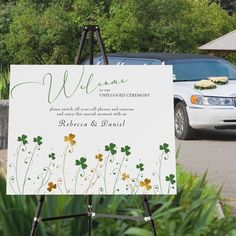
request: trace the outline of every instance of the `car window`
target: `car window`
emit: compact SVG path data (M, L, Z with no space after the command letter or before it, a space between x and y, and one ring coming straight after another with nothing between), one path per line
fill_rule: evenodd
M108 61L110 65L122 65L124 60L124 58L118 57L108 57ZM104 64L103 60L104 59L100 57L100 59L99 64L103 65Z
M113 57L108 57L109 64L112 65L160 65L161 63L161 61L156 59L151 59L135 58L131 58ZM103 64L103 60L101 57L98 63L99 64Z
M161 65L163 63L159 60L153 60L152 63L152 65Z
M150 59L136 58L128 58L130 59L125 59L124 62L125 65L152 65L155 60L155 64L161 64L161 61L157 60Z
M169 61L165 63L173 65L173 72L175 75L177 81L180 80L197 80L206 79L211 76L226 76L230 79L236 80L236 68L229 63L223 60L215 59L184 59L186 60L181 60Z
M99 65L100 63L101 58L99 57L94 57L93 62L94 65ZM80 64L84 65L88 65L89 63L89 59L87 59Z

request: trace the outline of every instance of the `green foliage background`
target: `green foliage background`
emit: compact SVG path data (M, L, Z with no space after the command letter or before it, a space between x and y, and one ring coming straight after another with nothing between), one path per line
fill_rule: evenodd
M99 1L95 0L50 0L46 1L32 0L6 1L0 0L0 63L3 67L12 64L73 64L77 47L78 48L81 31L81 26L88 24L97 24L100 26L105 45L108 52L136 52L145 51L168 52L187 52L196 53L199 46L211 40L232 30L236 27L235 16L229 16L226 11L221 8L217 1L199 0L118 0L103 0Z

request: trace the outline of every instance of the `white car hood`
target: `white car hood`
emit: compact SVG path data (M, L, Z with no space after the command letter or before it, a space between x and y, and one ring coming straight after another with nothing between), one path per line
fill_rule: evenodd
M217 88L213 89L200 90L194 88L194 83L195 85L196 81L192 81L186 82L187 81L181 82L174 82L174 87L182 88L186 90L186 89L193 94L207 96L211 96L230 97L236 97L236 80L231 80L225 85L217 85Z

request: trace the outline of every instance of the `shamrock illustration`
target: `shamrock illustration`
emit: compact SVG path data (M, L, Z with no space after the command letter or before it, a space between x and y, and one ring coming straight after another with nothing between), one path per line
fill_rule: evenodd
M50 155L49 153L49 158L52 158L50 159L55 160L56 156L55 158L55 153L51 153Z
M130 178L130 175L125 173L123 173L122 176L122 180L124 180L124 181Z
M169 148L169 144L165 143L162 145L161 144L159 149L164 151L166 154L170 152Z
M144 181L140 181L140 185L141 187L145 187L147 191L148 189L148 191L152 188L151 184L150 186L151 180L146 178L145 177Z
M103 155L102 154L98 154L94 157L100 162L104 161L103 160Z
M110 144L105 146L105 151L110 151L112 155L114 155L118 152L114 149L116 148L116 144L112 143L110 143Z
M140 164L136 165L136 168L140 170L141 171L145 170L144 169L144 164L142 163L138 163Z
M76 143L75 139L74 141L75 135L70 133L69 135L64 137L64 141L67 142L71 143L69 144L71 145L75 145Z
M54 189L56 189L56 184L52 183L54 182L50 182L49 181L47 190L50 192Z
M172 185L175 184L176 180L175 182L175 175L171 174L168 176L166 176L166 181L169 181Z
M83 157L81 157L80 160L76 160L76 165L81 166L82 169L86 169L87 168L87 164L86 163L87 159Z
M127 155L125 156L128 156L132 153L128 150L130 150L130 147L126 145L126 146L121 148L121 152L123 152Z
M28 143L27 138L27 136L23 134L22 136L19 136L17 140L20 142L24 143L22 144L24 145Z
M35 137L33 138L33 142L37 143L39 146L42 144L42 137L40 136Z

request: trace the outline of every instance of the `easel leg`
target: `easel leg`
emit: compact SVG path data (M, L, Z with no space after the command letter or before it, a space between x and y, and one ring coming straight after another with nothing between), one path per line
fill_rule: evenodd
M152 214L150 208L148 200L146 195L144 195L143 198L144 211L145 213L146 221L148 221L151 227L151 231L152 229L153 236L157 236L157 234L155 228L154 220L151 218Z
M104 45L102 41L100 32L99 27L96 27L95 34L96 32L96 36L98 43L98 44L101 54L103 58L104 64L106 65L110 64L108 62L107 56L106 54Z
M32 227L31 231L30 236L34 236L35 232L40 220L40 216L43 204L45 199L45 195L41 195L39 200L35 215L32 225Z
M92 234L92 203L93 205L92 200L92 195L88 195L88 236L91 236Z
M88 30L87 32L87 27L85 26L83 30L82 35L80 42L79 48L75 59L75 64L79 64L81 63L82 51L83 50L86 39L86 37Z
M90 31L89 32L89 65L93 65L94 64L93 61L94 42L94 31L92 30Z

